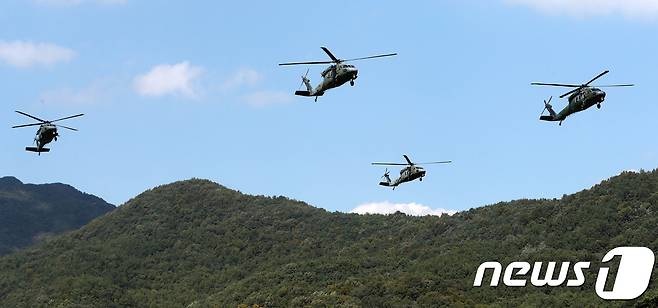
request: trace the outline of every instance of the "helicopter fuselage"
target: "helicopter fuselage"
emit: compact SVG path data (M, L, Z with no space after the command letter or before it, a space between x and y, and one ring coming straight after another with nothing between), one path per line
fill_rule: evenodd
M570 115L578 112L583 111L595 105L597 105L600 109L600 105L605 99L606 93L598 88L585 88L571 95L568 99L569 103L564 109L559 112L554 120L561 121Z
M414 181L414 180L419 179L425 176L426 175L426 171L421 167L415 166L411 166L405 168L400 171L400 176L396 182L402 183Z
M58 134L56 126L51 124L42 124L39 128L36 134L35 139L37 146L38 150L41 150L47 144L57 139Z
M354 65L348 64L339 63L326 68L321 74L323 78L322 82L315 88L314 93L322 93L327 90L341 86L346 83L355 80L358 76L358 69Z
M394 181L387 185L382 186L386 186L395 187L401 184L413 181L419 178L422 182L422 178L426 175L426 171L422 167L416 166L411 166L403 168L400 172L400 176Z

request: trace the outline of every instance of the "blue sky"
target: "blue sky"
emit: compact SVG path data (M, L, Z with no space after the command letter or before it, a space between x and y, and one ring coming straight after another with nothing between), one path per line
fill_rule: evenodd
M7 128L0 131L2 173L33 183L64 182L118 205L151 187L193 177L206 178L246 193L289 196L332 211L347 211L370 202L384 207L410 203L435 209L461 210L518 198L556 197L583 189L624 170L654 169L658 156L655 90L658 47L658 5L643 1L568 1L517 0L485 1L418 1L411 4L338 1L329 6L305 1L269 2L243 1L13 0L0 3L0 80L4 107L0 120ZM538 121L543 99L563 93L562 89L529 87L531 81L582 83L605 69L612 70L600 83L637 83L634 89L611 89L601 110L592 109L568 119L563 126ZM355 86L335 89L314 103L312 99L293 96L307 67L278 67L279 62L326 59L319 46L328 46L338 57L351 58L398 51L396 58L355 62L360 72ZM12 129L8 127L30 121L12 111L20 110L50 119L81 112L86 116L66 123L80 132L61 131L61 139L50 146L53 151L38 157L22 149L31 144L36 128ZM391 190L376 185L385 169L369 165L373 161L401 161L403 153L418 161L453 159L452 166L429 166L427 179ZM324 66L312 66L309 75L315 85ZM562 101L553 103L557 109L565 105Z

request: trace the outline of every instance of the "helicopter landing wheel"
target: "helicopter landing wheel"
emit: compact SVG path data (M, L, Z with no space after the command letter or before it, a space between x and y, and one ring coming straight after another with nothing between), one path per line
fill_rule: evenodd
M601 109L601 104L597 104L597 108L600 109Z
M351 86L354 86L355 83L354 80L351 80L350 83Z
M422 176L419 180L422 182L423 180Z

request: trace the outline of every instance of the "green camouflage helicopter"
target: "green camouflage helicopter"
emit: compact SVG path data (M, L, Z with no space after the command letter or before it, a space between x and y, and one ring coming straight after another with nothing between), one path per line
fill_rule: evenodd
M632 84L622 84L595 86L590 86L591 83L610 72L606 70L586 83L581 85L569 84L547 83L540 83L534 82L530 85L543 86L551 86L575 88L559 97L562 98L569 96L568 100L568 104L563 110L558 113L554 111L550 102L552 99L552 95L548 101L544 100L545 107L540 116L540 120L547 121L559 121L559 126L569 116L573 114L587 109L595 105L600 109L601 108L601 104L605 99L606 93L599 88L608 87L628 87L635 86ZM544 116L543 113L548 110L550 115Z
M57 124L52 123L82 116L85 114L79 114L66 117L50 121L43 120L39 118L20 111L15 112L33 119L39 121L38 123L34 123L14 126L11 128L17 128L33 126L39 126L39 128L34 139L37 147L26 147L25 149L26 151L35 152L39 154L39 156L41 152L48 152L51 150L49 148L45 148L45 145L53 141L57 141L57 137L59 136L57 129L59 127L75 131L78 129Z
M398 53L393 53L345 60L337 58L325 47L321 47L324 52L330 57L331 61L316 61L302 62L280 63L280 66L300 65L323 64L332 64L321 73L323 80L317 87L313 88L307 76L309 71L307 70L306 75L302 76L302 83L306 86L307 90L305 91L296 91L295 95L310 97L315 97L316 103L318 96L322 96L327 90L338 87L349 81L351 86L354 86L354 81L358 76L358 69L353 65L344 63L346 62L369 59L394 56Z
M386 187L392 187L394 191L395 188L401 184L419 179L421 182L426 175L426 170L418 165L437 164L445 164L452 163L452 161L442 161L419 163L413 163L406 154L402 156L406 159L406 163L390 163L386 162L384 163L378 162L372 163L372 165L387 166L405 166L400 172L400 176L395 180L391 180L388 169L387 168L382 178L385 179L378 184Z

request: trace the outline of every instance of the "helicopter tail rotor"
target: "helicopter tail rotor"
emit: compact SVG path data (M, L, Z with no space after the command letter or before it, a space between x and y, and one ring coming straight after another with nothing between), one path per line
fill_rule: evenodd
M307 77L310 69L307 69L306 73L302 76L302 80L299 87L298 86L298 90L301 90L304 85L306 80L308 80L308 78Z
M306 74L302 76L301 75L302 81L299 88L301 89L302 85L306 85L306 90L299 90L295 92L295 95L308 97L311 96L317 96L315 97L322 95L321 93L315 93L311 84L310 80L307 76L309 71L309 69L307 69Z
M549 101L544 100L544 104L545 106L541 113L542 117L544 113L549 107L553 107L550 105L551 99L552 101L552 96L547 100Z
M556 113L553 109L551 104L550 103L552 99L552 95L548 100L549 101L544 100L544 108L540 116L540 120L548 121L552 121L556 119L557 118L557 114ZM544 116L544 112L547 111L547 109L550 115L546 116Z
M540 116L540 120L545 121L561 121L557 114L553 109L551 104L550 103L552 99L552 95L548 101L544 100L544 104L545 106ZM543 115L547 109L550 115Z
M391 182L388 169L387 168L383 176L382 177L383 181L380 182L379 185L384 186L390 186Z

